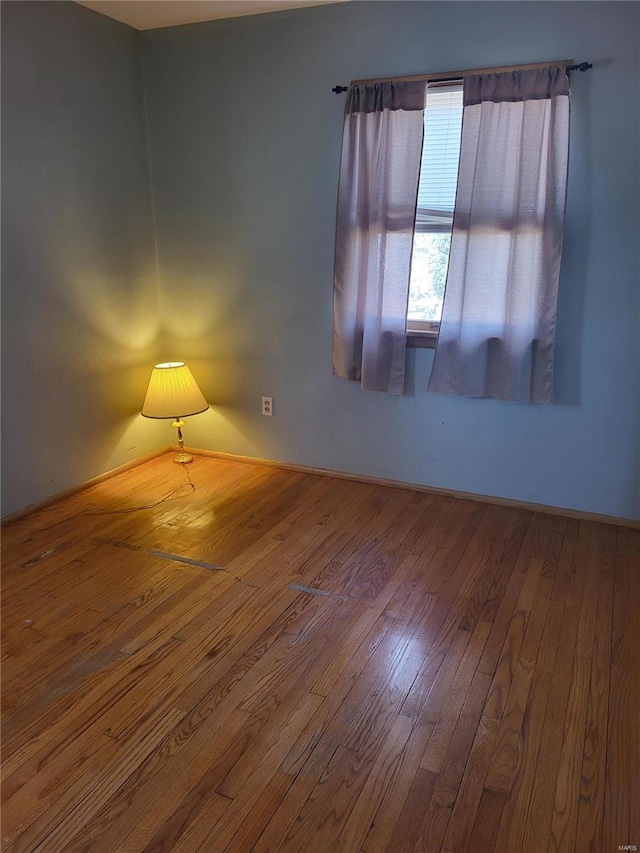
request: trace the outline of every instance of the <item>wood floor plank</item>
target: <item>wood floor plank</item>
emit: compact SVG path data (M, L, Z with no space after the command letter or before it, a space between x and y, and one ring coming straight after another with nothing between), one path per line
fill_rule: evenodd
M435 804L444 808L450 808L454 805L464 773L475 734L484 708L491 677L477 670L470 686L464 705L438 775L432 798Z
M280 847L283 853L307 849L319 852L337 846L342 829L346 824L374 767L382 745L371 742L366 747L356 750L341 746L337 748L325 771L312 791Z
M217 459L197 458L187 472L167 454L16 522L3 536L3 848L10 853L214 853L469 853L605 852L640 838L638 753L640 644L640 534L634 530L419 492Z
M469 849L477 853L493 853L496 848L496 842L505 802L506 795L496 793L485 789L482 794L469 840Z
M391 834L389 847L386 849L392 849L404 853L410 853L419 844L423 825L426 818L424 811L424 804L430 802L436 779L435 774L418 768L403 804L400 814Z
M21 853L32 850L59 852L72 850L71 841L78 833L83 834L83 828L92 815L101 807L148 756L155 750L165 737L183 717L183 712L173 711L162 718L146 737L120 747L120 756L115 766L105 765L102 774L92 773L89 777L83 776L62 795L42 816L39 820L22 833L11 847L11 853Z
M221 647L211 650L210 666L202 670L195 681L180 685L181 690L175 705L188 711L195 709L208 696L218 690L222 684L231 685L259 660L286 630L287 626L296 619L300 612L309 612L313 605L313 597L301 595L298 591L287 589L273 590L270 586L248 599L243 620L239 624L231 625Z
M415 564L415 558L410 556L405 558L394 574L392 580L383 588L374 601L368 604L364 612L353 619L353 625L331 661L324 667L321 675L313 685L313 691L326 697L334 689L335 683L348 668L353 666L353 660L372 631L376 623L398 593L409 572Z
M369 829L372 820L390 784L395 769L413 728L413 723L409 718L398 715L381 749L363 788L340 834L337 844L343 850L359 850Z
M303 807L335 753L338 747L326 740L313 746L301 767L290 774L294 780L279 805L275 810L255 844L252 853L269 853L280 848ZM280 767L282 772L284 762Z
M598 572L599 580L593 654L591 665L588 708L583 753L576 839L576 848L594 853L602 847L602 842L606 764L606 736L608 725L610 680L609 675L609 665L611 654L613 603L613 590L616 555L616 529L603 527L597 536L591 556L595 564L593 570Z
M472 627L477 620L493 622L502 600L531 519L531 513L518 510L510 510L507 514L494 551L496 557L488 561L487 570L479 583L468 598L468 605L460 623L460 627Z
M600 579L592 560L587 560L586 567L585 590L576 639L576 649L562 743L548 850L558 851L575 845L581 781L581 772L585 729L588 706L591 665L598 598L600 587ZM595 544L596 527L586 522L582 527L584 538L588 537L590 554Z
M127 655L112 646L101 649L85 663L79 677L74 672L70 673L70 686L66 686L60 697L58 691L52 690L49 709L37 707L37 715L21 713L15 720L16 725L21 722L25 728L20 732L16 732L5 745L12 762L27 760L48 742L81 720L83 726L100 716L117 701L119 696L128 691L130 681L140 681L140 672L152 670L176 641L171 638L171 624L166 622L163 629L159 625L153 629L153 641L145 639L143 656ZM187 596L176 604L176 608L182 617L198 600L202 603L202 596L210 584L216 585L216 581L208 579L199 583L199 597Z
M633 530L630 535L618 529L617 534L612 627L607 746L604 800L603 831L603 848L627 844L636 844L640 833L640 808L633 792L638 794L637 775L639 761L637 697L640 687L638 675L640 664L640 654L638 650L637 612L638 535Z
M471 637L468 631L458 631L443 659L441 649L426 659L431 659L434 668L422 666L417 677L422 677L428 684L420 710L416 715L414 726L406 746L396 766L388 789L379 807L362 847L368 853L379 850L394 849L396 828L408 797L420 769L420 762L439 717L452 681ZM421 771L421 779L435 781L435 774ZM421 822L416 829L416 842L422 827ZM434 788L429 781L429 797ZM405 705L401 707L403 715Z
M421 768L436 774L440 773L443 767L444 761L466 699L473 683L473 679L490 630L490 624L485 622L477 622L462 659L451 683L446 704L435 726L420 764Z
M108 660L126 657L124 647L132 637L144 636L144 628L151 625L151 633L157 642L163 614L173 612L179 600L187 600L190 593L195 593L195 601L202 602L203 589L202 576L196 577L188 570L165 585L163 593L157 596L149 596L144 606L139 606L133 601L100 621L83 635L80 651L74 636L67 636L66 642L59 642L49 651L49 664L46 674L37 678L38 670L24 663L27 668L27 677L15 683L23 688L15 698L12 707L20 718L22 727L34 717L52 691L60 698L60 703L68 704L71 694L76 687L82 688L85 673L90 675L95 667L95 659L101 666ZM67 700L63 699L63 693L67 695ZM7 727L5 735L11 731ZM77 708L77 698L74 702Z
M304 701L296 712L289 715L285 726L279 725L280 733L267 748L262 751L255 763L255 772L245 778L244 784L236 792L231 804L214 828L207 841L211 849L225 849L243 825L248 815L252 813L279 766L291 740L309 715L322 699L312 694L307 694Z
M159 843L165 843L165 849L175 853L194 853L201 850L206 853L208 840L213 830L230 804L229 800L216 792L211 792L199 812L198 819L190 822L185 825L182 832L174 832L172 836L165 836ZM150 853L159 849L155 838L147 844L146 850Z
M544 563L542 559L531 559L526 572L519 575L521 582L507 590L507 598L514 604L509 623L503 632L502 628L497 636L493 631L488 639L488 643L505 636L499 658L496 658L497 645L494 645L490 658L486 662L484 654L479 665L480 670L493 672L494 676L490 690L486 715L498 719L502 719L520 655L536 593L540 580ZM497 660L495 671L493 667L493 660ZM515 591L519 590L516 600ZM540 618L537 625L541 627Z
M246 853L246 851L255 849L255 845L292 784L293 778L287 774L277 771L270 779L247 818L243 820L239 828L226 849L226 853Z
M535 849L540 843L547 844L566 713L566 708L575 648L575 639L585 586L576 583L575 567L584 555L576 553L576 537L565 535L553 579L542 571L539 588L547 594L549 579L554 583L540 642L540 649L532 679L522 730L512 766L510 793L503 806L495 849L525 847L528 843ZM549 547L555 549L555 543L549 538ZM556 589L564 591L562 595L555 595Z
M184 808L188 813L192 808L196 813L213 798L217 802L215 784L219 778L218 770L210 784L207 773L224 752L235 735L246 722L247 714L238 711L227 716L222 722L208 721L191 737L182 711L179 723L167 735L156 753L149 756L107 793L111 795L101 800L80 827L72 823L67 830L70 837L66 842L66 849L71 853L89 850L104 853L108 851L130 849L143 849L154 836L160 826L166 827L174 842L187 830L187 823L180 820ZM199 786L196 792L189 798L190 791ZM166 774L158 772L169 768Z
M498 733L498 723L494 718L482 717L480 722L461 784L444 837L444 847L454 853L460 853L469 849L469 845L484 787Z
M533 605L512 679L501 720L500 726L486 781L486 788L497 793L510 793L519 768L520 746L523 736L523 728L530 690L537 661L549 603L548 597L544 594L538 597Z
M116 723L121 712L120 702L126 699L129 690L145 677L153 677L154 669L162 664L176 649L178 641L171 641L155 650L143 660L111 673L112 678L105 678L99 693L89 693L87 701L78 703L78 707L70 710L33 738L21 749L12 754L4 764L7 775L6 784L10 790L19 788L35 771L45 779L51 762L55 764L62 755L74 754L76 750L82 749L96 737L109 734L108 727ZM161 709L151 706L143 719L138 721L138 729L142 730L153 724L156 718L163 715Z
M560 602L553 600L548 604L539 653L530 687L520 735L515 743L509 774L510 793L502 808L499 826L501 834L497 847L507 843L515 848L529 844L534 849L543 835L540 831L540 826L549 826L559 758L562 723L556 729L550 724L545 727L545 721L554 717L549 712L550 706L557 707L557 715L563 719L568 687L554 679L563 622L566 616L566 607ZM554 735L558 738L554 745L549 742ZM569 672L572 658L569 658Z

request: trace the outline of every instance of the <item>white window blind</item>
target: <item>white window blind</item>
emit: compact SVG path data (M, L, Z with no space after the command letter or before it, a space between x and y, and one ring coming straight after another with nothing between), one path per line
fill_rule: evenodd
M450 231L452 226L458 171L463 110L462 81L451 83L434 83L428 85L424 115L424 139L421 165L416 222L416 231Z

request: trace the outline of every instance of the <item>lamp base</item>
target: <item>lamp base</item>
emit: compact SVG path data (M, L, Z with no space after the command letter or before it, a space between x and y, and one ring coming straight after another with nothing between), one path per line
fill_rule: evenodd
M177 417L171 425L177 429L178 446L179 452L174 458L174 462L184 464L190 463L194 460L192 455L184 451L184 443L182 431L182 427L184 426L184 421Z

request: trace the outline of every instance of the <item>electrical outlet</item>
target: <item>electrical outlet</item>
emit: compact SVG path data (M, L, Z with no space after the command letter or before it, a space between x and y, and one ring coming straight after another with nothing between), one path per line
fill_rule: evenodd
M262 396L262 415L271 417L273 414L273 397L267 396Z

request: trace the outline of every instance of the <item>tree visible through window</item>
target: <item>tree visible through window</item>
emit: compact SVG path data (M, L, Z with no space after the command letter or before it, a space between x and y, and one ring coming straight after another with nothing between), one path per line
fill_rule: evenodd
M424 117L424 137L413 248L407 323L408 331L423 331L436 329L441 317L449 255L460 151L463 103L461 81L428 84Z

